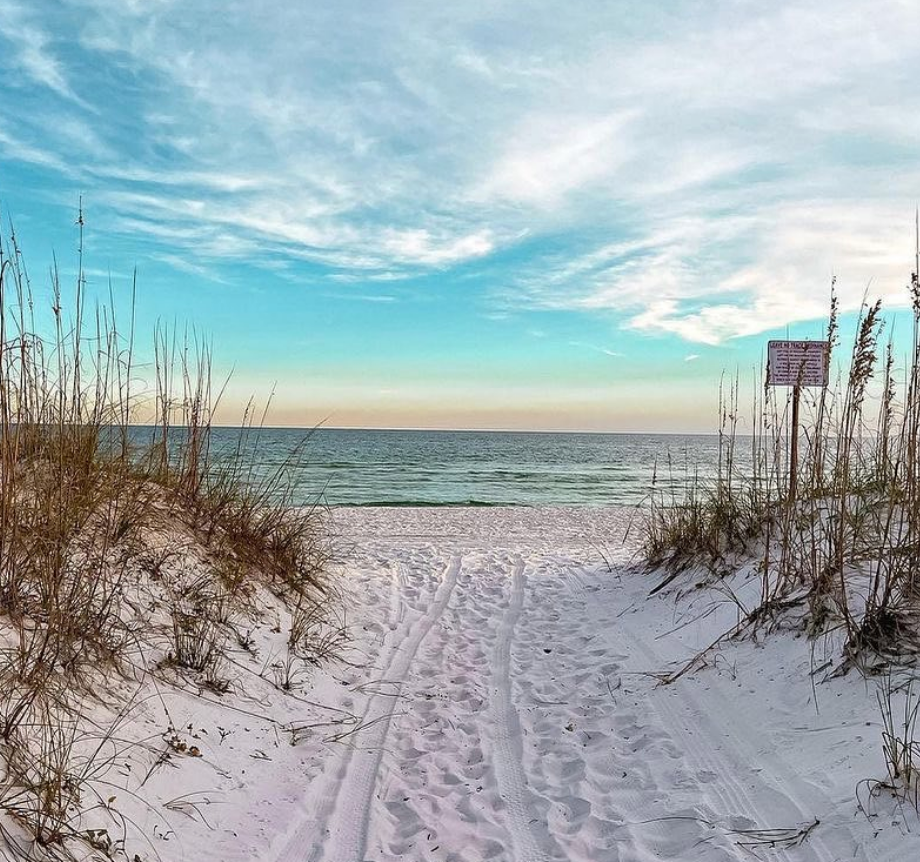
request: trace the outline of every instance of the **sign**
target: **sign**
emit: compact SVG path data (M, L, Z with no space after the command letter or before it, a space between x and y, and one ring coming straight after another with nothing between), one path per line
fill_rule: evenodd
M768 344L767 385L777 386L810 387L824 387L828 385L829 341L784 341L772 340Z

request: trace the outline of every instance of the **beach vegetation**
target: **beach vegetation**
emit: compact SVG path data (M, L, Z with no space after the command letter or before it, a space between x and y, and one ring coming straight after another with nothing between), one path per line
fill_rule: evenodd
M786 627L823 641L832 677L853 669L882 680L877 692L881 723L881 745L888 778L863 780L856 793L866 815L883 790L920 808L917 725L920 708L909 670L920 651L920 284L914 272L908 286L913 314L912 340L901 384L892 339L886 340L880 302L864 303L839 381L823 388L802 390L805 420L795 432L791 426L791 391L758 385L751 410L751 433L738 434L738 377L722 390L718 465L709 479L699 469L664 489L655 487L645 512L644 555L658 579L650 592L661 592L688 570L694 571L694 586L716 585L723 592L747 578L760 578L759 600L741 605L738 622L677 669L659 677L666 684L707 663L710 655L728 640ZM839 352L838 309L832 286L827 338L832 354ZM797 482L791 481L790 442L792 433L801 434ZM899 686L892 683L892 673L905 668L908 680ZM740 446L751 447L738 458Z
M121 328L111 287L107 303L90 300L83 269L81 214L81 249L71 290L57 268L51 271L49 291L34 290L14 232L0 239L0 762L0 831L10 855L25 858L71 858L88 849L112 852L117 817L104 805L105 826L90 829L86 820L92 782L112 764L118 745L115 723L100 723L99 714L121 710L120 690L129 682L137 689L150 674L168 683L189 674L200 688L221 694L229 685L218 671L228 643L239 643L246 621L259 618L259 596L270 594L292 622L291 662L307 665L304 654L328 656L332 648L322 620L331 597L328 575L331 552L320 506L295 508L289 460L266 473L257 469L258 423L248 410L234 451L216 451L212 431L222 390L213 386L212 348L195 336L160 327L155 334L152 364L139 362L130 300L131 323ZM137 382L145 372L153 378L150 386ZM146 429L136 426L138 416L148 416Z
M899 385L892 342L884 342L885 326L880 302L864 303L841 377L826 388L803 389L797 483L792 493L790 479L791 391L757 384L745 435L739 434L739 377L722 386L718 463L712 475L696 470L661 487L657 475L645 514L644 556L655 570L667 572L661 588L686 569L702 567L712 577L724 577L753 559L761 581L760 601L748 610L749 623L760 626L775 620L777 614L804 608L800 623L811 636L831 632L840 633L844 668L856 665L868 672L883 670L892 659L917 652L920 607L920 341L920 287L915 273L908 286L914 315L913 337L903 385ZM838 308L832 288L827 336L833 358L839 351Z

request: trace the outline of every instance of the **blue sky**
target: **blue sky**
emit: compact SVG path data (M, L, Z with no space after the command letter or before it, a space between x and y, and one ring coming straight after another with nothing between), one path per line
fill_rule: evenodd
M12 218L40 290L53 251L65 272L75 259L77 201L84 196L88 280L105 293L110 274L117 294L128 296L132 269L138 267L140 334L162 320L193 324L213 338L221 370L235 369L223 416L232 422L250 394L264 395L277 383L272 419L276 424L630 430L711 430L720 372L759 367L767 337L820 337L833 273L845 312L855 312L867 289L892 309L895 332L907 332L905 288L913 261L913 213L920 191L920 20L914 0L865 2L500 2L174 2L170 0L0 0L0 201L5 221Z

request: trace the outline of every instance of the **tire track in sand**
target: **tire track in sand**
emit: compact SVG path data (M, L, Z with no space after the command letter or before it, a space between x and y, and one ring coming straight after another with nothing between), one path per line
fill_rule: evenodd
M733 807L742 809L743 815L761 828L772 826L779 810L785 810L784 824L801 825L809 823L814 817L810 807L804 804L796 792L797 778L792 772L781 779L772 775L769 764L745 749L742 739L752 734L741 724L738 716L732 716L732 734L727 734L699 703L688 686L683 684L677 704L663 696L646 702L682 744L690 758L717 778L710 786L710 792L723 801L723 816L729 816ZM791 862L836 862L843 859L866 859L852 836L846 857L827 846L821 833L816 831L807 842L793 848L773 847L773 857ZM663 667L665 662L652 645L639 633L629 629L628 634L633 646L656 666ZM741 778L744 765L758 763L759 784L748 788ZM727 706L723 716L732 715ZM715 696L710 695L713 704L717 703ZM818 788L811 788L812 793L818 793Z
M316 825L316 831L321 833L308 852L299 853L296 839L280 857L287 862L361 862L364 857L375 789L395 704L417 652L423 641L446 608L458 579L461 567L461 556L454 556L447 567L430 605L404 642L395 646L382 678L395 685L395 695L372 695L362 716L362 722L375 721L364 731L359 731L359 742L346 750L339 772L340 777L331 806ZM381 700L384 706L376 720L372 718Z
M499 629L493 657L493 684L489 706L492 727L493 763L500 794L506 806L508 821L507 826L513 845L513 858L522 862L545 862L565 858L532 804L523 765L523 747L520 722L512 700L510 669L511 647L515 629L523 608L526 581L523 560L518 557L513 566L510 600Z

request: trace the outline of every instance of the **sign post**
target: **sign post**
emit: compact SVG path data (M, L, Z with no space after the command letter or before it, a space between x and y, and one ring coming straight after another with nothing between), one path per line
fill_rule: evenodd
M798 440L799 414L801 387L795 384L793 391L789 468L789 484L788 497L790 502L794 502L797 496L798 454Z
M797 493L798 455L798 434L801 387L826 387L828 383L830 348L829 341L785 341L773 340L768 342L767 386L793 386L793 394L789 462L789 502L794 503Z

